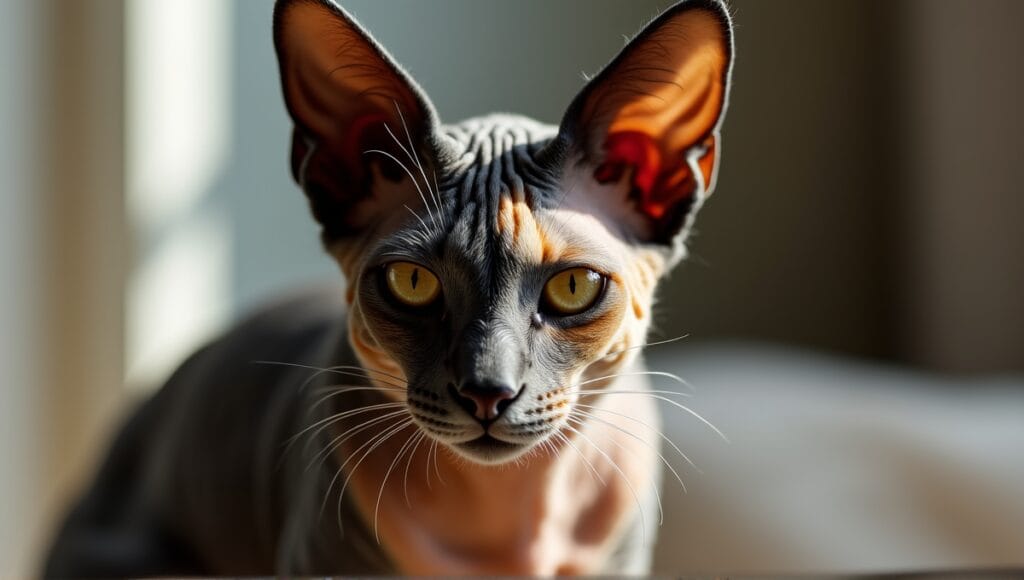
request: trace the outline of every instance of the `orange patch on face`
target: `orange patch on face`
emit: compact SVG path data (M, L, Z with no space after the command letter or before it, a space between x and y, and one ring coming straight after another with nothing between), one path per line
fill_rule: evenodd
M502 196L499 202L496 227L497 233L503 234L511 229L517 229L514 205L510 197ZM517 237L513 232L513 238Z
M373 344L374 340L357 308L350 314L349 323L349 341L363 368L386 372L405 381L405 373L399 364L385 352ZM369 378L372 382L378 383L381 379L373 372Z
M621 296L602 307L606 310L594 320L586 324L559 331L566 341L576 345L582 358L592 360L599 358L619 332L625 315Z
M634 316L638 319L643 319L644 315L644 310L642 306L636 296L632 296L632 304Z
M553 252L541 227L534 218L532 211L521 194L514 198L505 195L500 199L496 226L499 234L505 239L513 251L522 256L532 260L545 260L545 256L552 254Z

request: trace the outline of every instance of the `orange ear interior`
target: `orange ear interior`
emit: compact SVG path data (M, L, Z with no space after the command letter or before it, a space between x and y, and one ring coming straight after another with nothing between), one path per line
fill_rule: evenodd
M426 113L410 83L391 60L358 25L339 9L317 2L300 0L287 3L278 16L276 39L286 104L295 122L322 146L330 149L333 155L343 161L353 173L360 174L364 165L363 154L367 142L387 136L384 124L397 136L404 136L403 122L413 134L414 139L421 136Z
M674 206L691 203L697 183L686 157L695 146L704 149L696 160L705 189L709 193L714 180L719 121L724 111L728 70L731 57L730 41L720 16L700 8L679 11L646 31L597 79L597 85L586 101L582 115L601 138L591 140L592 145L599 145L601 150L590 153L600 161L593 176L600 182L616 181L628 170L639 210L658 221L670 214Z

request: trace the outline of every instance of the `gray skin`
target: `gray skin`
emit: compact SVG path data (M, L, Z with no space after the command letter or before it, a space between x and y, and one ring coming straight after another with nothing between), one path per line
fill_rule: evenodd
M303 294L262 311L192 356L125 424L91 487L62 524L46 560L45 577L396 573L396 569L346 495L330 484L344 459L335 454L314 462L331 439L328 431L317 432L289 447L293 435L337 412L392 400L373 390L353 392L321 404L320 388L340 382L337 376L315 370L339 365L372 367L352 341L353 333L365 332L407 380L408 411L418 427L459 455L478 463L503 463L523 456L566 424L563 416L537 425L528 400L570 384L594 358L594 346L563 338L623 307L624 289L608 282L591 308L567 317L545 310L541 296L546 281L565 268L583 266L605 273L627 270L630 248L660 256L666 267L682 257L683 241L712 180L695 180L696 187L657 219L633 215L604 225L605 237L593 237L558 217L569 197L568 174L597 167L594 151L604 119L591 117L590 101L629 83L642 60L686 36L671 28L693 12L710 13L719 24L728 61L722 70L719 112L687 150L678 152L695 172L708 138L718 138L731 68L731 23L722 3L710 0L681 2L653 22L576 97L559 128L504 114L443 127L423 93L353 19L327 0L284 0L275 9L275 34L287 104L296 124L291 167L321 226L325 246L338 260L353 290L349 308L340 289ZM331 69L374 70L372 87L342 84L329 87L341 100L306 94L324 86L303 78L304 39L336 36L361 60ZM585 250L586 260L538 261L497 228L503 206L511 197L525 202L534 221L559 231L568 243ZM426 310L403 307L387 293L382 266L397 260L416 262L438 275L443 297ZM635 513L605 564L604 573L642 573L649 568L655 519L648 516L644 535ZM359 100L382 93L389 108L376 112L404 131L408 150L378 128L359 135L357 152L346 157L349 128L339 133L317 121L327 118L349 123L381 103ZM466 392L474 387L511 389L515 396L496 419L486 424L474 417ZM330 34L288 34L310 7L318 18L306 25L330 21ZM647 514L655 513L652 493L644 491L640 500ZM395 157L367 161L368 150L392 151ZM436 172L437 186L422 198L412 182L428 189ZM386 162L404 159L407 172ZM345 52L328 45L328 56ZM629 373L643 367L616 368Z
M288 366L255 364L255 360L288 361L320 367L357 362L345 342L345 310L337 288L303 292L240 323L234 330L191 356L154 397L140 406L123 427L91 487L66 518L47 556L44 578L236 575L334 575L394 573L395 568L347 497L338 504L337 487L323 499L339 462L331 459L313 471L305 470L321 439L283 452L291 435L338 408L320 406L321 413L308 412L318 384L304 384L313 371ZM651 544L641 546L637 520L609 561L607 572L641 572L648 568ZM383 401L380 395L362 391L338 404L350 408ZM656 514L652 492L644 495L645 513ZM648 518L647 538L654 539L653 518ZM336 382L325 375L319 383ZM321 502L329 506L321 517Z

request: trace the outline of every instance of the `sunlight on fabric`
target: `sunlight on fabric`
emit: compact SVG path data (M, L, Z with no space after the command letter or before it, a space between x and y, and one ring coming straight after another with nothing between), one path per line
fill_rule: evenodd
M136 0L126 4L127 194L127 217L137 250L127 281L128 307L126 322L126 376L130 385L152 385L162 379L197 343L224 322L229 312L231 252L226 222L205 201L227 160L230 129L230 3L226 0Z

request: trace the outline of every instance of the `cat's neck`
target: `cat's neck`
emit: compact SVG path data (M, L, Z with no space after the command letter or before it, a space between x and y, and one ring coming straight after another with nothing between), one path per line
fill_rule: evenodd
M636 461L638 449L629 449L634 441L615 441L616 431L591 426L585 429L587 440L563 441L511 464L490 467L467 461L450 450L424 442L414 449L408 442L418 431L412 427L394 433L352 470L352 460L344 470L353 475L346 491L370 532L402 573L429 574L450 574L454 571L501 574L558 574L589 571L586 564L605 560L609 540L623 527L622 507L635 501L624 478L632 479L634 489L644 489L644 475L650 468ZM335 457L341 461L363 454L357 450L373 436L354 437L338 450ZM643 418L651 412L643 402L634 414Z

